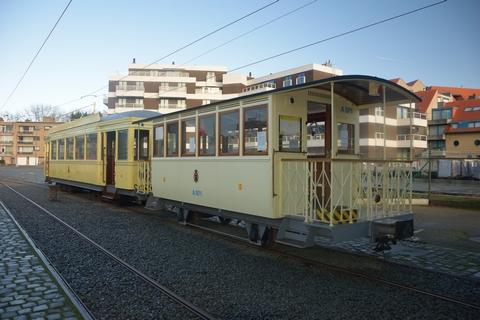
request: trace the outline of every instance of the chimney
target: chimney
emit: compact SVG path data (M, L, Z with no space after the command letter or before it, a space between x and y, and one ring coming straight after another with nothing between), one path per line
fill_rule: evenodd
M252 77L252 73L250 71L248 76L251 78Z
M136 59L134 57L132 63L135 64L136 63Z

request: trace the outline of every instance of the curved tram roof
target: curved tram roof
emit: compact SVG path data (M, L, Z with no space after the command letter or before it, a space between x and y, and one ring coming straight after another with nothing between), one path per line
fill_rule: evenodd
M331 90L331 83L334 83L334 90L335 94L344 98L350 101L354 104L358 106L376 104L383 104L383 97L381 91L378 90L380 86L386 87L386 103L393 103L420 102L421 100L418 96L401 86L388 80L376 77L364 75L345 75L326 78L303 84L242 96L227 100L218 101L210 104L199 106L170 113L167 115L171 115L194 110L199 109L252 97L283 92L296 91L303 89L314 88L329 91ZM158 115L156 116L136 121L133 123L138 123L150 121L161 117L165 115Z

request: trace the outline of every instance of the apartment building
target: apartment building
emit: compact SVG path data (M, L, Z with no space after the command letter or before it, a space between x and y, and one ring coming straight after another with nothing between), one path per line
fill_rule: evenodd
M109 80L109 88L107 105L109 112L121 112L139 109L155 110L161 113L167 113L222 100L234 98L237 94L223 93L223 77L227 70L224 66L199 66L195 65L185 66L151 64L153 65L138 64L134 62L128 68L128 75L119 75L111 76Z
M475 141L475 128L476 122L480 121L480 117L477 111L478 100L480 96L480 89L436 86L430 86L423 91L415 93L424 100L418 106L420 112L426 113L428 122L428 143L429 149L425 156L436 157L467 156L475 153L475 149L463 149L464 146L471 144ZM462 139L462 145L452 145L456 140L460 143ZM448 135L449 141L446 140Z
M45 117L42 122L20 121L5 121L0 117L0 165L41 165L44 163L45 145L44 138L50 128L58 123L52 118Z
M425 113L420 110L418 102L410 104L403 104L395 106L387 106L384 111L383 106L366 109L360 111L360 152L363 157L378 159L408 159L411 151L413 157L419 157L427 148L427 117ZM397 78L389 80L415 93L419 90L424 90L425 86L421 80L416 80L409 82L405 82L402 78ZM410 121L412 124L412 131L410 131ZM385 130L383 126L385 123Z

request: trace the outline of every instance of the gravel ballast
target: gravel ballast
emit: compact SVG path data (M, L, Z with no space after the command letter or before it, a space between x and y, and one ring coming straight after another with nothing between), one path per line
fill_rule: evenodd
M157 281L198 306L221 318L238 319L262 319L266 318L285 319L299 318L306 319L328 318L345 319L358 318L381 319L389 318L432 319L450 318L475 319L478 311L433 298L320 268L305 266L298 262L281 258L266 251L249 249L214 236L210 236L162 221L156 213L144 214L79 197L61 193L59 202L47 202L47 190L34 186L11 183L12 187L30 197L62 219ZM159 297L159 293L88 245L46 216L30 204L2 186L0 190L0 197L97 318L157 318L163 316L167 318L188 318L190 314L183 313L168 299ZM438 291L445 284L445 295L452 286L471 302L478 302L479 288L466 280L453 278L434 285ZM437 281L442 278L430 273L415 274L414 270L404 278L426 276ZM360 266L365 272L382 273L389 270L378 270L378 266ZM356 263L357 257L350 257L352 265ZM396 267L391 265L392 275Z

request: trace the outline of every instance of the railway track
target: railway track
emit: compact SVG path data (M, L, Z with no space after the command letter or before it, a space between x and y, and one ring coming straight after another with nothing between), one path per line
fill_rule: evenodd
M1 184L37 208L48 216L74 233L89 244L114 261L162 293L167 296L172 300L189 311L198 318L207 320L215 318L206 311L200 308L178 295L174 292L156 281L119 257L90 238L58 217L50 211L15 189L6 183L2 182Z
M426 296L453 304L480 311L480 305L475 304L445 295L431 292L408 285L355 271L342 267L321 262L317 260L307 258L296 254L288 253L277 248L268 248L267 251L280 257L302 262L304 264L330 270L337 273L363 279L371 282L378 283L402 290ZM249 248L253 248L257 246L249 244L247 239L229 234L224 232L203 226L190 223L188 225L203 232L207 232L215 234L228 239ZM108 255L116 258L125 263L125 267L133 272L138 271L138 275L153 286L159 285L154 281L140 271L120 259L110 252L108 252ZM60 219L46 209L37 204L32 200L4 183L3 184L7 187L34 205L60 222ZM204 318L192 310L192 312L203 319L211 319L207 312ZM129 208L133 211L144 214L143 209ZM15 181L15 183L31 184L40 185L35 183ZM79 231L67 225L71 229L81 234ZM82 236L91 241L88 237L82 234ZM192 305L193 309L199 309ZM102 247L94 242L96 246ZM153 282L151 284L148 278ZM175 298L172 299L178 302ZM183 299L179 297L180 301Z

